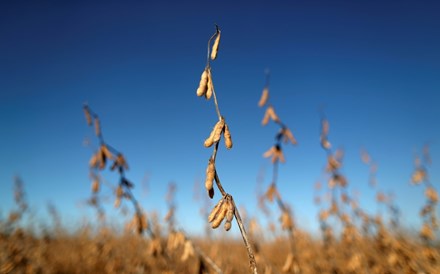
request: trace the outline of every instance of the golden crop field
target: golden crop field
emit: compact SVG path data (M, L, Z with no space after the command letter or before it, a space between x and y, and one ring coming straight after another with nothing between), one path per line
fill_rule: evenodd
M212 131L205 136L204 146L212 151L206 164L206 176L204 182L206 195L217 203L205 213L207 229L225 229L223 237L210 237L209 233L195 237L187 234L176 226L174 201L176 189L174 185L169 185L168 194L165 200L169 210L163 220L142 208L132 191L133 185L127 173L128 165L123 153L109 143L104 137L100 118L93 108L86 104L83 108L87 124L95 133L99 146L89 160L91 183L91 194L87 204L96 210L96 226L85 225L72 229L63 224L55 207L49 207L49 213L54 223L37 233L28 224L33 222L26 196L26 185L17 177L14 187L15 206L0 223L0 273L241 273L375 273L379 274L386 273L440 273L440 246L435 236L439 228L437 217L438 192L428 178L431 162L429 146L425 146L422 154L416 158L411 180L413 187L424 188L426 201L420 208L421 226L418 231L409 231L399 226L393 215L395 200L375 187L377 166L367 150L362 150L361 159L370 171L369 178L371 187L376 193L376 202L391 211L391 219L370 214L360 206L358 200L348 192L349 183L342 169L344 162L344 150L333 148L330 136L330 122L323 111L321 115L320 142L327 159L326 174L329 179L325 184L317 183L315 187L316 197L310 197L320 209L318 219L320 230L319 237L298 227L288 200L280 194L278 185L279 164L285 162L284 147L298 144L294 133L281 119L270 99L269 71L258 106L264 110L262 126L274 123L279 129L275 134L275 143L263 155L271 161L272 179L270 184L258 200L262 212L268 204L273 205L277 210L274 217L280 221L263 227L262 220L248 217L238 206L234 196L220 180L222 169L217 169L216 162L224 148L233 149L233 132L227 124L233 117L222 113L213 82L212 64L217 58L222 30L217 25L215 32L209 39L206 66L202 71L196 95L214 101L215 113L212 124ZM134 214L123 230L117 230L101 221L104 216L100 194L103 188L110 187L105 184L101 174L103 170L112 170L119 178L119 182L112 188L112 202L115 208L120 208L122 202L130 206ZM240 230L240 238L228 238L227 234L234 222Z

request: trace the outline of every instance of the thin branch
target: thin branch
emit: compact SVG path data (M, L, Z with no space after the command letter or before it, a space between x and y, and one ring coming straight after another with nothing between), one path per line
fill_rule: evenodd
M231 201L235 209L234 213L236 221L238 225L244 242L247 250L250 263L250 268L251 266L252 273L257 274L257 266L255 258L250 241L248 239L247 234L245 229L240 215L236 205L232 196L231 197Z

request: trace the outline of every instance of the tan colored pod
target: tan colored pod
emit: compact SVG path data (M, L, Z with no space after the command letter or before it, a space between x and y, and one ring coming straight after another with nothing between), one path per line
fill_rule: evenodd
M208 82L209 72L208 68L205 68L205 69L202 74L201 77L198 88L196 92L197 96L200 96L198 97L205 95L205 94L207 90L207 86Z
M211 55L211 60L215 60L217 56L220 40L221 33L220 32L220 31L218 31L215 41L212 48Z
M279 122L280 120L276 113L275 112L274 108L272 106L268 106L270 107L267 107L265 114L263 118L262 123L263 126L268 124L269 120L271 119L276 122Z
M280 196L276 188L276 186L273 182L269 187L265 194L266 198L272 203L275 197L279 198Z
M319 220L322 221L326 221L330 214L329 211L323 210L321 210L319 214Z
M326 136L321 135L321 145L324 149L329 150L331 148L331 144L326 137Z
M331 155L329 155L328 158L326 170L329 172L331 172L335 171L340 168L341 164L336 158Z
M212 96L214 89L212 78L212 76L210 70L208 72L207 89L205 95L205 97L208 101Z
M282 269L283 272L289 272L293 264L294 257L292 253L289 253L283 266Z
M116 157L115 161L110 169L113 170L117 167L121 167L125 169L126 170L128 170L128 165L124 157L120 152Z
M226 221L230 223L230 221L231 223L234 217L235 209L235 208L232 202L233 201L228 200L227 202L227 206Z
M230 132L228 125L225 123L224 129L225 145L227 149L231 149L233 145Z
M84 111L87 123L87 125L91 126L92 124L92 120L89 110L87 106L84 106Z
M209 195L212 199L214 194L213 183L215 175L215 165L213 161L211 159L208 164L208 166L206 170L206 174L205 187Z
M148 229L149 225L148 218L147 220L147 215L144 213L142 213L140 220L140 225L139 225L142 230L144 230Z
M348 183L346 178L342 175L339 174L334 176L335 180L338 184L338 185L342 187L346 187Z
M101 153L99 152L97 153L92 155L91 160L90 158L89 164L91 168L96 168L98 166L98 162L99 156L97 155Z
M206 147L211 147L214 143L219 141L225 124L224 119L222 119L218 121L211 132L208 138L205 140L204 145Z
M268 113L270 118L274 121L277 122L281 121L280 120L276 113L275 112L274 108L271 106L269 106L267 110Z
M267 103L269 96L269 91L268 87L264 87L262 94L258 103L259 108L260 107L262 107Z
M222 222L225 217L228 210L228 207L226 203L223 203L220 209L220 210L214 219L211 225L214 229L218 227Z
M268 124L270 117L268 112L266 108L266 110L262 121L262 125L264 126Z
M101 145L101 151L105 156L108 159L113 159L113 155L112 154L109 150L106 145Z
M121 203L121 199L120 198L116 198L114 203L114 207L116 208L120 208L119 207Z
M95 193L99 192L99 189L100 185L98 180L96 178L94 181L93 179L92 186L92 192Z
M285 158L283 153L281 149L282 148L276 147L276 151L273 158L272 159L272 163L275 163L278 159L281 163L285 163Z
M181 257L181 261L186 261L190 256L194 256L195 253L194 248L192 244L189 240L186 240L184 246L184 251Z
M105 168L106 162L106 156L101 149L100 149L97 154L98 160L99 169L103 170Z
M231 222L230 221L226 221L224 225L224 229L227 231L229 231L231 228Z
M290 214L288 212L284 211L281 216L281 221L282 229L289 230L293 228L293 223Z
M428 187L425 192L425 195L430 201L435 203L438 202L438 194L434 188L432 187Z
M273 156L275 152L276 151L275 146L273 146L263 154L263 157L266 158Z
M124 194L124 192L121 185L118 185L117 189L116 190L116 196L117 198L121 198Z
M219 201L216 205L211 212L208 217L208 222L211 223L215 218L222 208L224 202L224 198L220 199Z
M425 180L426 176L426 172L422 169L418 169L413 173L412 178L412 182L415 184L419 184L423 181Z
M322 127L321 131L322 129L321 133L322 135L327 136L329 132L329 123L327 119L323 119L322 122Z
M98 117L95 117L94 122L95 132L96 136L100 137L99 136L101 135L101 131L100 122Z
M298 144L297 143L297 141L293 134L288 128L284 128L282 131L282 134L284 138L282 139L284 139L284 143L287 143L289 141L294 145Z

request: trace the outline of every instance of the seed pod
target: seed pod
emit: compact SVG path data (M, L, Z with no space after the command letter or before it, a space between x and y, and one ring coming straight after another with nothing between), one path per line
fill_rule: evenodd
M284 163L285 161L285 159L281 148L277 145L270 148L270 149L263 154L263 157L267 158L272 156L272 160L271 158L272 163L274 163L279 160L280 162Z
M96 179L95 179L92 184L92 192L95 193L99 192L99 189L100 185L98 180Z
M198 88L196 92L197 96L200 96L198 97L205 95L205 94L207 90L207 86L208 82L209 72L208 68L205 68L205 69L202 74L201 77Z
M104 152L100 149L97 154L98 159L99 169L103 170L105 168L106 162L106 156Z
M293 264L293 261L294 257L292 253L289 253L286 259L285 263L282 268L282 271L285 272L289 272Z
M116 159L119 166L120 166L127 170L129 169L127 162L122 154L120 154L122 153L118 154L117 159Z
M84 106L83 110L84 110L85 115L87 123L87 125L91 126L92 124L92 120L89 110L87 106Z
M213 145L214 143L219 141L225 124L224 119L220 119L215 125L209 136L205 141L204 144L205 147L209 147Z
M262 123L263 126L267 125L269 121L270 117L268 112L266 109L266 111L263 118Z
M111 167L112 172L116 167L119 167L120 173L123 169L128 170L128 166L126 161L122 154L120 153L119 153L116 158Z
M114 207L117 208L119 208L121 201L121 199L120 198L116 198L114 203Z
M235 208L232 202L233 201L228 200L227 202L227 206L226 221L228 222L232 222L233 218L234 218Z
M276 113L275 112L274 108L271 106L269 106L267 110L267 112L269 113L269 117L274 121L277 122L281 121L280 120Z
M104 154L107 159L113 159L113 155L112 154L109 150L106 145L101 145L101 148L100 149L103 154Z
M271 119L276 122L278 122L280 121L274 110L272 106L269 106L266 110L264 117L262 121L262 125L264 126L265 125L269 122L269 119Z
M217 35L215 41L212 48L211 55L211 60L215 60L217 56L219 46L220 38L221 34L219 30L217 33Z
M420 236L424 239L429 240L433 240L435 237L433 232L430 226L426 223L422 226L420 233Z
M94 122L95 132L96 136L99 136L97 137L101 136L101 131L99 118L97 117L95 117Z
M138 226L142 231L147 229L149 225L147 217L148 216L144 213L143 212L140 218L140 225Z
M225 123L224 129L225 145L227 149L231 149L233 145L230 132L228 125Z
M258 103L259 108L260 107L262 107L267 103L269 96L269 91L268 87L264 87L262 94Z
M205 187L211 199L214 195L213 182L215 175L215 167L214 160L213 162L210 158L206 172L206 174Z
M341 163L336 160L336 158L330 155L329 157L328 155L328 160L326 169L328 172L332 172L340 168L341 164Z
M335 176L334 175L335 179L339 185L339 186L344 187L346 187L348 183L346 178L342 175L338 175L340 174L336 175Z
M330 214L329 211L324 210L320 210L322 211L319 214L319 219L320 221L324 221L328 218Z
M428 187L425 192L425 195L430 201L435 203L438 202L438 194L434 188L432 187Z
M116 190L116 196L117 198L121 198L124 194L124 192L121 185L118 185L117 189Z
M282 229L289 230L293 228L293 223L290 214L286 211L284 211L281 216L281 223Z
M331 147L331 143L327 140L326 136L321 135L321 145L324 149L329 150Z
M287 128L285 128L287 127L283 128L281 132L283 136L283 140L285 144L286 143L289 141L294 145L298 144L296 139L293 135L291 131Z
M212 78L211 72L212 71L208 70L208 74L207 89L205 94L205 98L208 100L210 99L213 93L214 89Z
M227 231L229 231L231 227L231 222L227 221L226 221L224 225L224 229Z
M223 203L218 213L214 219L211 225L214 229L218 227L222 222L225 217L228 210L228 208L227 203Z
M279 197L279 194L276 188L276 186L273 182L269 187L265 194L266 198L271 202L273 202L274 198L275 197Z
M184 251L181 257L181 261L186 261L189 257L194 255L194 248L192 244L188 239L185 243L184 247Z
M211 223L215 218L219 212L222 208L224 202L224 198L222 197L216 205L211 212L208 217L208 222Z
M426 177L426 173L423 169L419 168L413 173L412 178L412 182L415 184L420 184Z
M321 133L323 136L327 136L329 132L329 124L328 120L324 119L323 119L321 123L322 123Z
M263 157L266 158L273 156L273 155L275 151L275 146L272 147L263 154Z
M100 157L97 155L101 153L99 152L97 153L92 155L91 160L90 158L89 164L91 168L95 168L98 167L98 158Z

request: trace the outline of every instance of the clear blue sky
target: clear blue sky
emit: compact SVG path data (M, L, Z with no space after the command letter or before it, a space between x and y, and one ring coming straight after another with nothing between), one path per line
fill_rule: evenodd
M413 167L413 154L429 141L433 160L430 174L432 182L440 189L440 131L438 126L440 117L440 4L435 1L219 1L212 5L207 2L172 1L76 1L21 3L17 1L3 1L0 5L0 205L4 217L13 205L12 193L13 175L19 175L24 181L28 199L40 216L46 216L46 204L49 200L59 209L65 223L78 223L84 215L89 216L94 212L83 204L90 194L88 162L93 150L82 145L84 138L94 138L92 130L86 126L81 106L86 100L100 116L106 141L126 154L130 169L126 176L136 184L135 193L145 210L166 213L165 195L168 182L177 182L178 224L187 231L200 232L204 222L198 214L201 203L193 200L194 181L202 181L211 150L203 148L203 141L216 121L213 103L197 97L195 93L205 63L207 39L214 33L214 22L222 28L222 38L218 59L212 64L214 81L221 109L231 129L234 147L230 152L221 147L217 162L217 169L225 187L251 215L262 215L256 208L256 178L261 168L266 169L265 186L270 183L271 164L261 156L272 144L277 127L273 124L261 127L263 111L256 106L264 84L264 68L271 68L271 100L281 118L296 135L299 145L285 149L286 163L280 167L279 184L285 199L291 203L300 227L317 230L316 207L313 203L313 184L322 177L327 155L319 146L319 107L323 105L331 126L329 139L334 145L344 147L346 154L343 172L349 178L350 188L361 192L361 204L369 213L377 210L373 192L368 186L368 168L360 162L359 149L364 146L379 164L378 179L381 190L394 192L406 226L418 226L418 212L424 202L423 188L411 186L409 180ZM142 182L147 173L149 177L148 192L143 191ZM106 179L115 183L117 176L105 172ZM107 213L118 217L108 200ZM204 193L202 182L199 190Z

